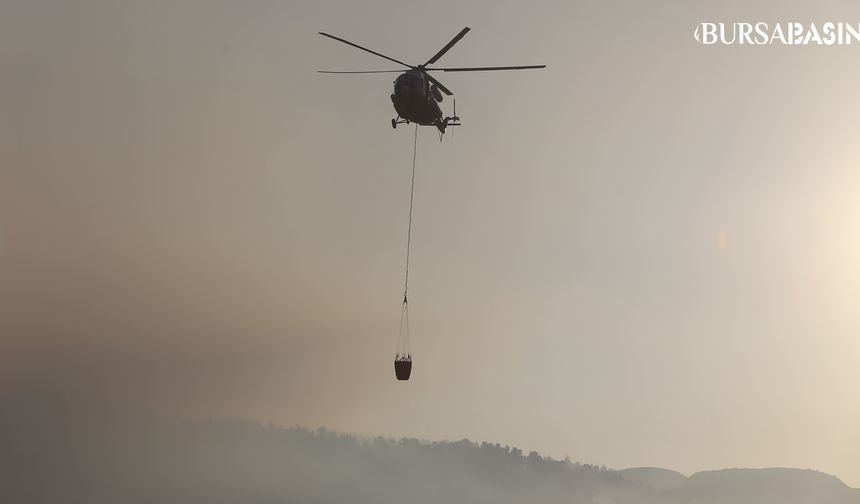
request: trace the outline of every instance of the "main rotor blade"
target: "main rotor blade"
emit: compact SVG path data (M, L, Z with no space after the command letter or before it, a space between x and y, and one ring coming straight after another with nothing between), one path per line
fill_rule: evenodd
M429 65L434 63L450 49L454 45L468 32L470 31L470 27L466 27L458 33L454 38L429 60L424 65Z
M319 34L324 36L341 42L354 47L378 56L388 60L402 65L411 69L416 68L403 62L387 56L369 49L348 41L344 39L334 36L324 32L318 32Z
M440 82L430 75L428 73L424 72L424 76L430 81L435 84L438 88L446 94L450 96L454 94Z
M363 71L338 71L318 70L317 73L332 74L363 74L386 73L403 73L403 70L385 70Z
M473 67L451 68L425 68L426 71L462 72L475 71L488 71L507 70L538 69L545 68L547 65L529 65L525 66L509 66L487 67Z

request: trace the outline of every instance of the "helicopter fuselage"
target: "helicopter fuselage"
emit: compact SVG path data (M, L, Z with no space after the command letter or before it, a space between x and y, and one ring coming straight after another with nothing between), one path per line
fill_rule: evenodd
M423 77L419 71L411 70L398 76L394 83L394 93L390 96L395 109L399 117L409 122L413 122L423 125L436 125L442 118L442 111L436 99L430 89L430 85Z

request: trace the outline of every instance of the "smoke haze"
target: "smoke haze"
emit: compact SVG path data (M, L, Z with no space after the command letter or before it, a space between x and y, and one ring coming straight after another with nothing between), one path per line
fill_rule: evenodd
M860 311L860 152L858 47L701 46L692 35L697 23L739 20L795 21L860 20L860 6L852 2L619 2L463 2L219 1L149 2L0 0L0 392L36 397L43 389L90 395L181 420L179 430L150 435L165 452L140 459L139 472L158 469L185 432L201 432L192 419L234 418L373 436L500 443L554 458L616 468L656 466L691 474L717 468L809 467L860 487ZM467 24L473 30L440 61L450 66L548 64L547 70L437 75L455 94L463 126L441 143L432 129L419 130L410 281L413 377L397 384L392 369L402 288L413 131L390 128L392 75L323 76L315 70L388 69L387 62L315 34L323 30L409 62L425 61ZM250 489L259 480L261 497L294 495L264 488L285 473L270 466L257 481L244 471L224 487ZM294 431L279 433L287 453L249 456L290 464ZM235 460L188 480L193 487L242 465ZM386 487L397 478L381 466L361 485ZM242 426L207 437L218 446L244 437ZM374 458L372 447L354 446L346 458ZM429 473L427 485L448 486L447 473ZM185 461L209 460L202 440ZM110 424L94 413L87 424L97 432ZM131 486L140 472L112 475ZM111 495L154 496L122 488ZM485 487L478 477L463 492ZM110 464L101 460L84 479ZM84 480L62 477L73 488Z

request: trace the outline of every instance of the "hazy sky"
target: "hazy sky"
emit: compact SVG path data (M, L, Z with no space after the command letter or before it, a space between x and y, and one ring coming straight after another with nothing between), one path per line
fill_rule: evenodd
M403 2L53 2L0 0L0 383L3 388L65 387L190 416L236 416L370 434L495 441L616 468L653 464L687 472L718 467L790 466L821 469L860 487L860 206L859 45L844 47L705 47L693 39L695 24L705 21L860 21L856 2L640 2ZM345 76L316 74L317 69L390 69L387 62L315 34L324 30L412 63L426 61L465 25L473 30L440 61L448 66L549 64L545 71L437 75L456 94L463 127L441 142L430 127L419 130L410 297L414 370L409 383L395 382L393 371L403 274L413 129L390 129L392 74Z

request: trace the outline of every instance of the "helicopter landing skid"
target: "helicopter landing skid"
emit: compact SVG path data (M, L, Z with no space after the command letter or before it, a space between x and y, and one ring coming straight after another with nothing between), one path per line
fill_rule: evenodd
M401 119L398 115L398 117L392 119L391 122L392 128L395 129L398 124L409 124L412 122L410 121L405 119Z
M443 119L446 128L452 126L461 126L460 118L457 116L450 116ZM397 125L402 124L411 124L412 121L398 117L391 119L391 125L393 129L396 129Z

